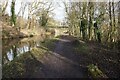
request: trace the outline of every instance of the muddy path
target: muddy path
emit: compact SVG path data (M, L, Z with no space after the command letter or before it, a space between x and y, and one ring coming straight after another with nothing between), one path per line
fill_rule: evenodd
M3 68L3 78L84 78L88 77L87 70L87 68L83 66L81 66L79 62L80 62L81 58L81 57L77 55L76 51L73 49L73 45L71 43L72 39L69 39L66 37L62 38L58 38L60 39L56 41L58 42L54 42L54 49L52 50L48 47L42 46L42 45L35 48L39 51L37 52L36 50L35 52L29 51L27 53L23 54L18 57L14 58L14 60L9 62L7 63L9 64L5 64ZM41 51L45 51L46 52L41 52Z
M73 49L71 42L69 39L63 38L65 39L61 39L56 43L55 47L56 46L54 50L49 53L45 54L41 60L40 61L43 65L41 66L40 64L41 68L38 69L37 72L32 74L31 77L44 78L84 78L88 77L87 71L86 67L82 66L78 63L80 61L80 57L78 57L78 56Z
M109 77L115 78L113 77L119 77L119 71L118 73L119 65L119 57L118 57L116 52L113 52L113 51L101 46L102 45L95 43L97 42L85 42L80 40L79 42L76 41L79 41L74 38L76 37L68 36L63 36L63 35L56 39L54 40L48 39L48 43L47 40L44 42L43 42L38 45L33 47L33 50L27 52L17 57L15 57L13 61L8 62L8 64L5 64L3 68L3 77L6 78L87 78L91 77L88 73L87 66L91 64L93 64L97 65L99 69Z

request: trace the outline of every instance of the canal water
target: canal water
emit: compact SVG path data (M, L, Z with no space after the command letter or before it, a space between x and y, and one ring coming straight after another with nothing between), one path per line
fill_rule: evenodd
M45 36L37 36L21 39L16 39L6 40L2 40L2 63L3 65L13 60L14 60L14 58L18 57L22 54L24 54L29 51L33 48L37 47L41 45L40 43L46 39L49 39L55 36L53 35L49 36L43 35Z

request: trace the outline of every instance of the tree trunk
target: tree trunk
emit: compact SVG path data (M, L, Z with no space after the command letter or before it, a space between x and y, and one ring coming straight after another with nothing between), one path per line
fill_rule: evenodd
M117 41L117 45L120 52L120 0L118 3L118 12L119 10L118 15L118 32ZM119 55L120 57L120 54Z
M115 20L115 16L114 7L114 2L112 2L112 10L113 16L113 20L112 33L112 38L114 43L115 39L115 25L116 27L115 23L116 24Z
M11 5L11 26L15 26L16 22L15 9L15 2L16 1L12 0Z
M8 0L3 8L2 13L4 16L5 12L5 11L8 5Z
M88 3L89 7L88 12L89 10L88 14L89 12L89 21L88 24L89 22L88 26L88 30L89 40L91 40L92 36L92 9L91 11L92 7L92 2L90 2Z
M112 33L111 35L112 29L112 19L111 6L111 2L109 0L109 26L110 24L109 29L110 29L108 33L108 42L112 42Z

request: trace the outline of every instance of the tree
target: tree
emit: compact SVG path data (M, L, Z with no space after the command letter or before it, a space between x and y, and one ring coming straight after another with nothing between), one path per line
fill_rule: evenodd
M15 26L16 22L16 18L15 11L15 0L12 0L11 5L11 26Z
M94 14L94 2L88 2L88 34L89 40L92 40L93 35L92 37L93 26Z
M7 2L6 0L4 5L1 6L3 6L2 9L2 14L5 14L5 11L8 5L8 0Z
M118 31L117 42L117 46L120 52L120 0L118 3Z
M114 4L114 0L112 3L112 11L113 15L112 13L113 18L113 22L112 31L113 37L112 35L113 39L113 43L114 41L114 40L115 34L114 36L115 32L114 34L115 30L115 25L116 27L115 22L116 24L115 17L115 12L114 8L115 10Z
M21 6L19 11L16 16L16 25L19 29L20 32L21 28L25 28L24 15L27 5L27 2L21 2Z
M31 26L35 26L35 25L37 22L41 25L39 26L43 26L43 27L47 25L49 17L49 15L52 13L50 12L54 10L52 4L52 2L48 3L49 2L39 2L35 1L33 2L28 4L28 18L29 22L28 23L28 29L32 28L31 27Z
M112 42L112 32L111 34L112 30L112 15L111 6L111 2L109 0L109 28L110 26L109 30L110 28L108 35L108 42Z
M120 26L119 28L120 22L120 18L119 20L120 16L120 9L117 10L117 6L116 8L117 4L119 9L120 4L118 4L115 2L114 1L112 2L109 0L109 2L89 2L91 1L83 2L71 2L71 1L66 3L64 2L63 2L65 7L67 23L69 26L69 33L74 36L76 36L84 40L89 39L87 40L92 40L104 43L105 44L112 46L114 45L115 47L115 43L118 41L119 43L120 37L119 39L120 31ZM119 14L117 18L117 13ZM117 24L117 20L118 22L118 27Z
M51 14L51 11L55 10L53 9L52 8L52 2L48 4L47 3L48 7L46 9L44 6L41 12L38 12L38 15L40 13L42 14L38 16L40 16L40 21L39 21L41 26L46 27L49 19L50 19L49 14L50 12Z

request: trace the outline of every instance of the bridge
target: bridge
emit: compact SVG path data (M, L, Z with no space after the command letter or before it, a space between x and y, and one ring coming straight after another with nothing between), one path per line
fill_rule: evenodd
M62 35L68 35L68 27L64 26L60 27L62 26L58 27L60 26L50 27L49 25L49 30L55 31L55 36Z

